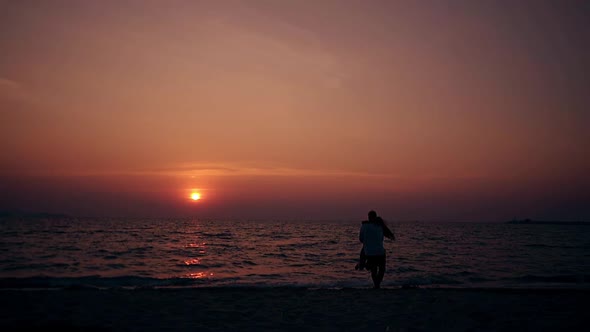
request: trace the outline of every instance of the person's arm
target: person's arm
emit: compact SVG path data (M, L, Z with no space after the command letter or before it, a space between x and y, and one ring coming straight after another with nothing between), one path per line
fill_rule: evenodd
M388 227L384 220L380 217L378 217L378 222L381 227L382 227L383 233L384 236L392 240L395 240L395 237L393 233Z
M383 224L384 236L392 240L395 240L395 236L393 232L389 229L387 225Z

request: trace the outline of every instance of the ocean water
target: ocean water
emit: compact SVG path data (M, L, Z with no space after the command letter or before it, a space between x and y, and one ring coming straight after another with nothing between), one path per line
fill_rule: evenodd
M124 287L129 288L174 287L301 287L317 288L372 287L368 271L354 271L361 245L358 241L359 222L290 222L224 221L185 219L82 219L26 220L0 219L0 288ZM401 223L389 222L397 237L396 242L385 240L388 266L382 287L454 287L463 288L484 287L517 288L590 288L590 227L581 225L517 225L498 223Z

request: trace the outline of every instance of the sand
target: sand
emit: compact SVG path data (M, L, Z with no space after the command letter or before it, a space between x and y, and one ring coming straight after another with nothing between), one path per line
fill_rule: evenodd
M48 331L53 328L69 331L79 330L102 331L161 331L166 330L197 331L464 331L563 331L587 329L590 319L584 308L590 294L590 290L407 289L368 289L314 290L287 288L205 288L197 289L96 290L92 289L52 290L1 290L0 331L21 330Z

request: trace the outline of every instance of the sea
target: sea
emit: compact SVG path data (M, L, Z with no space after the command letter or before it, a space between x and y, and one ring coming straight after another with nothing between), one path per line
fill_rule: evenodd
M369 271L355 271L361 247L358 238L360 221L276 221L184 219L70 218L27 219L0 219L0 289L126 288L268 287L336 288L371 288L372 284ZM382 288L590 288L590 226L580 225L482 223L456 223L396 222L388 221L396 236L396 241L385 240L387 255L386 272Z

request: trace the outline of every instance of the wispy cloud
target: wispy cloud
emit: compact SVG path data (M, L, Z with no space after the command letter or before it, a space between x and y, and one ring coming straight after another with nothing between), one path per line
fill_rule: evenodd
M273 176L290 177L315 176L362 177L393 177L393 174L363 172L334 169L321 169L299 168L276 166L261 167L254 165L226 164L183 164L180 165L148 171L147 173L177 176L193 176L197 177L210 176Z
M53 169L34 170L24 171L24 173L32 175L51 176L143 176L154 177L163 176L181 178L192 178L197 177L201 178L210 177L315 177L367 177L396 178L394 174L364 172L333 169L322 169L300 168L281 166L269 166L265 167L251 164L225 163L184 163L165 167L160 167L140 169L129 169L109 170L101 169L91 170L69 169L65 168Z
M330 178L370 178L382 181L423 182L476 180L489 179L492 175L479 172L469 172L458 174L437 173L427 172L419 174L384 172L374 172L327 168L302 168L279 165L262 166L256 163L180 163L167 166L148 168L104 169L68 169L67 167L21 170L17 174L24 175L69 177L149 177L192 178L271 177L298 178L311 178L315 177Z
M0 87L5 88L5 87L12 88L19 88L20 86L17 82L12 80L0 77Z
M27 98L27 94L25 90L21 84L16 81L9 79L0 77L0 100L22 100Z

